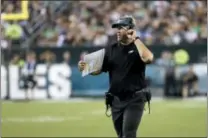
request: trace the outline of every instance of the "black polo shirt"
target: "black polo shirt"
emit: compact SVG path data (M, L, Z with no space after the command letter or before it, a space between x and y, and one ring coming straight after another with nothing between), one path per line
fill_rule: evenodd
M124 45L116 43L111 46L105 48L106 51L105 54L102 69L103 72L108 72L109 74L110 85L109 92L110 92L117 96L129 94L142 89L146 87L145 78L145 64L142 60L134 43L133 41L132 43L128 45Z

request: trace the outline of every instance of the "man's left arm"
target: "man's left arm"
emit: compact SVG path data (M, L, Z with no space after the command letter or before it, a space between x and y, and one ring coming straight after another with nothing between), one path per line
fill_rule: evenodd
M136 46L138 51L141 58L144 63L149 64L153 61L154 57L153 53L149 50L139 38L136 38L134 41L134 42Z

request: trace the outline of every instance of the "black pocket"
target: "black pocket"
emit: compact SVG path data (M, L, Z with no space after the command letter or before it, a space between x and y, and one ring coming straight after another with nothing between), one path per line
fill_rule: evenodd
M105 99L106 105L108 105L112 106L113 99L114 97L111 93L107 92L105 94Z
M105 93L105 97L106 111L106 116L110 117L111 115L108 114L108 109L112 107L112 104L114 97L111 93L107 92Z
M147 101L151 101L152 96L150 91L146 92L145 93L145 94Z
M145 92L147 102L148 102L149 113L150 115L150 102L152 97L151 92L152 91L148 90Z

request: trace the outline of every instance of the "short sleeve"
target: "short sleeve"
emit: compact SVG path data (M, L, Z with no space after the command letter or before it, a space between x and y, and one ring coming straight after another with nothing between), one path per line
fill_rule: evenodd
M103 72L108 72L109 70L109 48L107 48L109 47L105 48L105 53L103 61L103 64L101 70Z

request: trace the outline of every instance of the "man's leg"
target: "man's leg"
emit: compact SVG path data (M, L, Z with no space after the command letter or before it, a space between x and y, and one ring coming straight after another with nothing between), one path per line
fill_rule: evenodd
M168 77L166 81L165 79L164 92L164 96L167 97L171 95L170 92L170 87L171 83L169 82Z
M194 96L198 95L199 93L198 88L198 84L197 81L193 82L192 86L193 84L193 88L192 88L194 91Z
M182 92L182 96L183 98L187 98L188 96L188 85L186 83L184 86L183 84Z
M121 112L112 112L112 118L114 126L115 129L118 137L121 138L122 138L122 132L123 118L123 113Z
M145 103L143 102L135 102L137 103L132 103L128 105L124 112L123 119L123 134L122 138L136 138L137 130L141 121L144 109Z
M23 85L24 89L25 95L26 100L29 100L29 94L28 87L29 89L28 84L28 82L26 81L24 81L24 87Z
M122 133L123 123L123 118L124 110L126 106L128 103L129 102L122 101L117 97L115 96L113 101L112 104L111 113L112 111L112 118L114 126L115 129L118 137L121 138L122 138L122 135L123 131Z
M32 83L31 90L31 96L34 101L35 96L34 89L37 83L34 79L31 79L31 85Z

